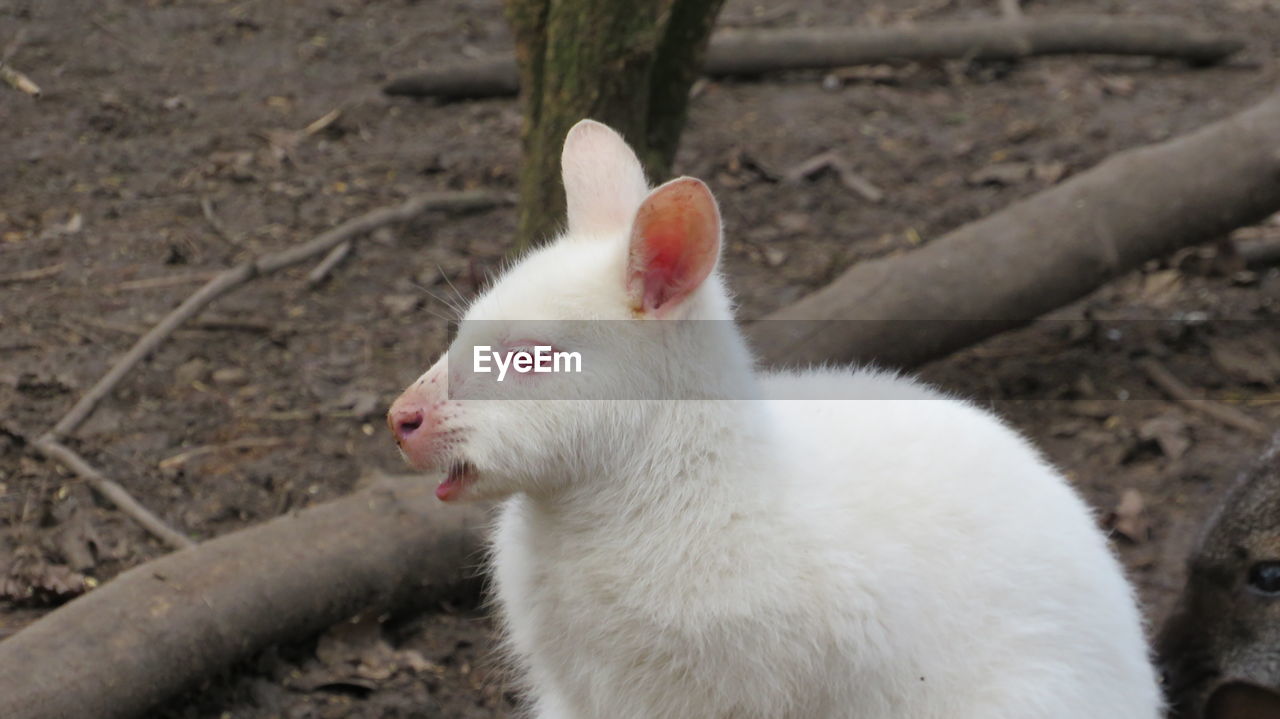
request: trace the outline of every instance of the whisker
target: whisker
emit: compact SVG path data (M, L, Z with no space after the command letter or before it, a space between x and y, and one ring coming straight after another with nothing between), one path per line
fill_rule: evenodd
M428 309L435 316L448 322L458 322L464 313L462 309L449 299L434 292L426 286L415 282L411 285L421 290L435 300L450 310L454 315L454 317L446 317Z
M447 284L452 290L457 297L462 306L464 307L468 304L467 300L457 288L451 280L448 274L437 264L437 268ZM459 311L459 318L466 313L463 311Z

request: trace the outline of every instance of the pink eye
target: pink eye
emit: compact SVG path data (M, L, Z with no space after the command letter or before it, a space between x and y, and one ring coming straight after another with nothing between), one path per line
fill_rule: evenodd
M528 352L532 353L541 348L543 352L559 352L558 348L548 342L531 339L519 339L506 341L503 345L503 350L507 352Z

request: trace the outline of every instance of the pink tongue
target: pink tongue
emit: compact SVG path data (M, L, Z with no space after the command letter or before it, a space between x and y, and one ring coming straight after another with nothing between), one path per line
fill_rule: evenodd
M462 489L462 482L460 478L456 478L451 474L437 487L435 494L439 500L447 502L455 498Z

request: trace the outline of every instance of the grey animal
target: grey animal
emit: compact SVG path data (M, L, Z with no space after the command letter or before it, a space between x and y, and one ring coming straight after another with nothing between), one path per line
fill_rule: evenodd
M1187 583L1175 610L1161 632L1157 644L1172 716L1178 719L1280 719L1280 433L1276 434L1258 462L1236 482L1214 513L1189 561Z

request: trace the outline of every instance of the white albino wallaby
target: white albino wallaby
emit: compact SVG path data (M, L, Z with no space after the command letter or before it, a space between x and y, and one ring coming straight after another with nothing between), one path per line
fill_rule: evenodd
M487 345L513 352L533 345L583 351L594 373L525 375L500 386L474 381L443 358L397 399L387 418L405 456L416 468L448 470L436 494L445 501L505 498L493 543L496 589L511 652L526 680L535 716L544 719L1157 719L1162 704L1132 592L1085 504L1025 440L990 414L898 376L861 369L762 374L732 323L731 301L716 268L721 242L719 209L703 182L681 177L650 191L636 157L615 131L585 120L568 133L562 163L568 206L568 233L519 262L466 312L455 346ZM588 401L607 386L650 400ZM537 320L539 336L526 336L521 320Z

